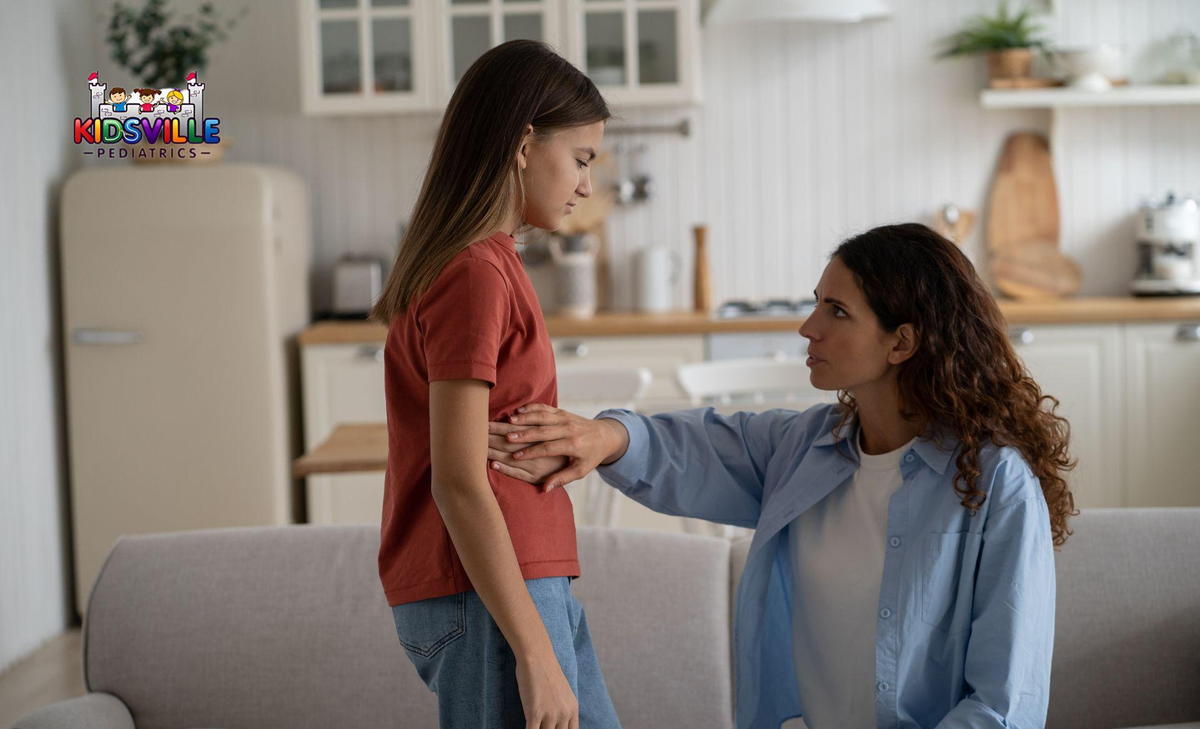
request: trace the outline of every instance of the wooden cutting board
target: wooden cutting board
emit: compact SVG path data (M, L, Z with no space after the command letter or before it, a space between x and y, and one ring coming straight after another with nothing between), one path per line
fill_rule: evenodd
M1000 158L990 195L987 228L987 245L993 253L1012 250L1028 243L1059 245L1060 223L1058 201L1048 141L1041 134L1023 132L1011 135L1007 140Z
M990 268L994 282L999 290L1010 297L1022 300L1046 300L1072 295L1079 291L1082 281L1080 266L1061 252L1056 244L1032 241L1018 247L993 253Z

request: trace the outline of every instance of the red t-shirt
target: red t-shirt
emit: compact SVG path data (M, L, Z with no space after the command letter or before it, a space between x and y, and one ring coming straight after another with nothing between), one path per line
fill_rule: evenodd
M379 573L390 606L473 590L432 496L429 419L429 383L436 380L477 379L490 383L489 420L499 421L530 401L557 405L554 356L537 299L510 235L498 232L469 246L450 261L431 286L390 323L385 348L385 384L389 448L382 517ZM524 579L579 575L572 504L562 488L544 494L539 487L501 474L482 463L506 523Z

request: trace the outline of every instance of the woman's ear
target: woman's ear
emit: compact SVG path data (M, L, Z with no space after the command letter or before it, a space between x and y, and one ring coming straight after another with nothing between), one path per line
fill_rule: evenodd
M518 148L517 159L518 169L522 170L526 169L528 162L528 148L533 136L533 128L531 124L527 124L524 131Z
M899 326L894 334L897 340L888 355L888 360L890 364L898 365L915 355L919 342L919 336L913 324L906 323Z

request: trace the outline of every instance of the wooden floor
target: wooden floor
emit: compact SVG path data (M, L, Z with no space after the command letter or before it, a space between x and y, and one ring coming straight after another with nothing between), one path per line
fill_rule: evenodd
M56 701L86 694L82 672L82 646L80 628L67 631L52 639L30 655L24 658L0 674L0 729L9 729L17 719L34 709Z

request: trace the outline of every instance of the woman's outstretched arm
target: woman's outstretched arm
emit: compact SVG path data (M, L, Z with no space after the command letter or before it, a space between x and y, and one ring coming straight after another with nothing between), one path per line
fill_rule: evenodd
M592 421L546 405L531 405L512 417L516 426L534 426L504 435L514 444L535 444L513 454L515 461L557 455L571 458L571 466L546 478L547 484L562 485L596 468L605 480L635 500L659 512L754 528L760 515L768 467L786 429L801 413L785 410L720 415L712 407L647 416L624 410L607 410ZM505 425L493 423L490 432L496 434L505 431Z

